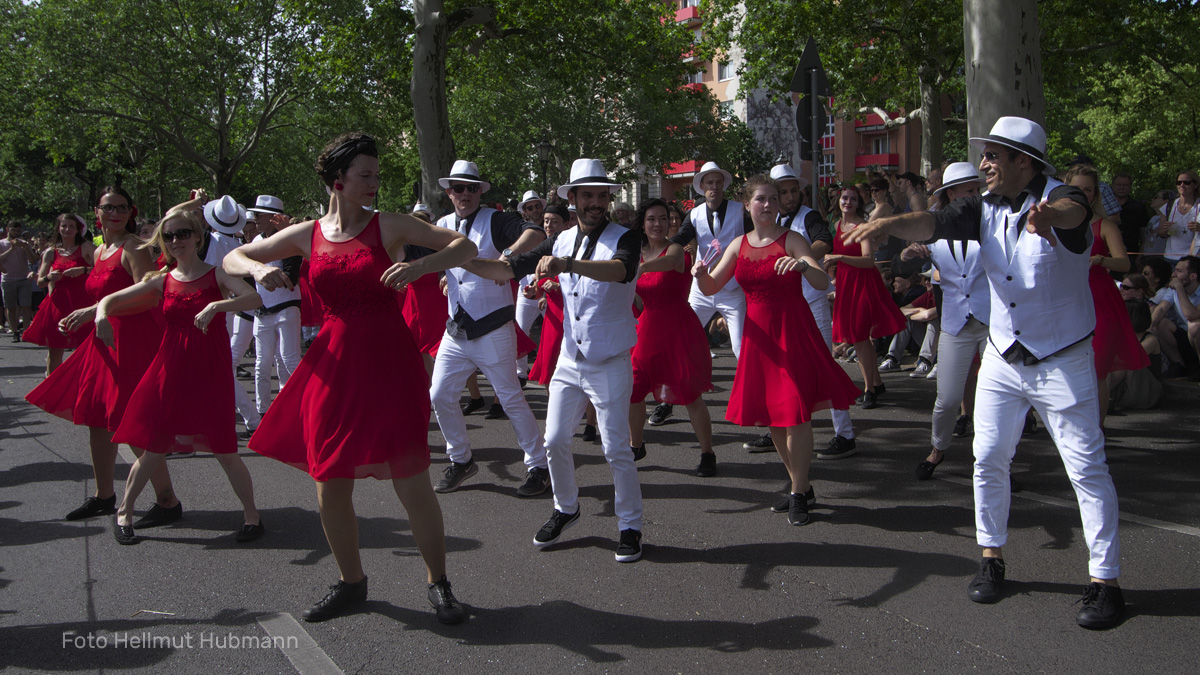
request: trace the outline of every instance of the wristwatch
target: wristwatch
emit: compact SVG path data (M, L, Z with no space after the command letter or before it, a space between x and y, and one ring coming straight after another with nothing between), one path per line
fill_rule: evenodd
M566 264L565 273L571 273L575 261L573 256L565 256Z
M512 248L507 248L502 251L502 256L506 258L511 258L515 254Z

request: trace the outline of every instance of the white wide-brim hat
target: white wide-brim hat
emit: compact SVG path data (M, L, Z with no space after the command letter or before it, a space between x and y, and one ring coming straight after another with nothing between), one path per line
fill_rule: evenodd
M517 206L518 212L523 212L526 204L535 201L540 202L542 207L545 208L547 201L539 196L537 192L531 190L525 192L520 203Z
M723 177L724 181L723 190L730 186L732 179L731 174L718 166L715 162L710 161L705 163L699 172L694 176L692 185L695 192L702 194L704 193L700 186L701 181L706 174L715 172L719 172Z
M804 190L809 184L809 180L798 176L789 164L778 164L771 168L770 177L777 182L789 180L794 180L798 182L800 190Z
M462 160L456 160L453 165L449 176L438 180L439 186L445 189L449 189L452 182L478 183L482 185L481 190L483 192L490 190L491 184L486 181L481 179L477 165L473 162Z
M285 214L282 200L276 197L269 195L257 195L255 206L249 207L246 211L255 213Z
M224 234L231 235L238 234L244 229L246 222L246 215L238 203L228 194L218 199L210 201L204 206L204 216L207 223L215 230Z
M987 137L970 137L970 143L980 146L989 143L1000 144L1018 151L1042 162L1044 167L1042 173L1053 176L1058 172L1045 158L1046 136L1044 129L1037 123L1021 117L1005 116L997 120Z
M566 199L572 188L584 186L607 187L611 193L621 188L621 184L612 182L608 177L601 161L597 159L580 158L573 162L570 173L570 182L557 188L557 193L560 198Z
M933 194L936 196L948 188L954 186L973 182L982 183L983 179L979 174L976 166L969 162L956 162L947 166L943 174L943 183Z
M418 202L413 206L412 211L414 213L422 212L426 214L432 218L433 213L431 209L425 203Z

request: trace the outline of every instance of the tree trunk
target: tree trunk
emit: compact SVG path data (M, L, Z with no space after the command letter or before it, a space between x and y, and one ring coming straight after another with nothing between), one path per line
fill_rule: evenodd
M1011 115L1024 117L1044 125L1045 106L1036 0L964 0L964 35L969 137L985 136L999 117Z
M936 75L931 73L919 72L922 131L920 174L927 177L933 169L940 168L944 157L943 148L945 128L941 108L941 89L933 83Z
M449 203L436 180L448 174L456 157L448 113L445 66L449 29L442 0L414 0L413 11L416 26L413 53L413 71L410 90L421 166L422 199L436 214L449 209Z

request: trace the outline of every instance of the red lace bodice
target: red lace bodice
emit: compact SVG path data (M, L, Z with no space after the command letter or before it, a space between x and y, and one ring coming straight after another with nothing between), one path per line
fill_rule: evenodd
M1101 219L1097 219L1091 223L1094 240L1093 246L1091 252L1093 256L1098 255L1108 257L1112 255L1104 239L1101 234Z
M61 254L59 249L55 249L54 259L50 269L64 271L79 267L87 267L87 263L84 259L82 245L69 255L65 256Z
M639 275L636 292L642 300L645 309L657 309L665 306L676 305L687 305L691 281L690 275L672 270L657 272L650 272ZM667 253L665 248L657 257L661 257ZM690 265L685 259L685 269L690 269Z
M831 252L835 254L851 257L859 257L863 256L861 243L848 244L843 241L841 235L848 231L850 231L854 228L843 228L843 221L838 221L833 241ZM866 224L860 223L856 228Z
M200 333L194 323L196 315L212 302L223 300L216 278L215 267L195 281L187 282L179 281L168 272L164 281L162 308L169 329ZM222 320L218 318L213 321Z
M792 303L803 295L802 275L791 271L781 276L775 272L775 262L787 254L784 245L787 236L791 236L790 230L768 245L761 247L750 246L748 237L744 236L740 247L734 276L745 292L748 302L756 304Z
M382 244L377 213L358 236L346 242L330 242L323 236L319 221L313 224L312 252L309 270L311 285L322 301L325 319L345 318L387 311L400 312L400 305L395 292L382 284L380 278L393 263Z
M96 302L108 295L132 285L134 282L132 277L121 264L123 253L123 245L106 258L98 260L87 279L85 287L92 300Z

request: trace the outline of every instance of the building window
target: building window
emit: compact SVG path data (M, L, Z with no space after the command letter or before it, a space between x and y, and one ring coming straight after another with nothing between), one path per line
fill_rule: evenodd
M733 100L719 101L719 109L720 113L723 118L731 118L735 115L734 104Z
M890 147L889 138L887 134L875 137L872 140L872 154L890 154Z
M830 154L822 153L821 160L818 169L818 178L819 184L824 185L830 184L836 180L836 169L834 159L834 154Z
M700 3L700 0L680 0L680 8L685 9L691 7L698 7Z
M687 80L689 84L702 84L705 72L703 69L699 71L694 73L690 73Z
M735 70L731 64L724 62L718 62L718 78L720 81L724 81L733 79L735 75Z

